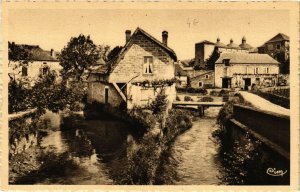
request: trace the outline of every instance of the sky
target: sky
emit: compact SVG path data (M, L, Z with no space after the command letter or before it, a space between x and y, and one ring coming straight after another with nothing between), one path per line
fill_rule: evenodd
M194 58L195 50L195 43L205 40L215 42L218 36L224 44L228 44L231 38L233 39L235 44L240 44L243 36L245 36L249 44L255 47L259 46L280 32L289 35L289 12L282 10L170 10L146 10L102 9L84 10L48 9L39 10L35 9L27 10L9 10L8 21L8 40L20 44L38 45L45 50L50 50L52 47L55 51L59 51L67 44L71 37L79 36L79 34L90 35L94 43L98 45L105 44L112 47L125 44L125 30L129 29L133 33L136 28L140 27L156 38L161 41L161 33L165 30L169 32L168 46L174 50L179 60L189 59Z

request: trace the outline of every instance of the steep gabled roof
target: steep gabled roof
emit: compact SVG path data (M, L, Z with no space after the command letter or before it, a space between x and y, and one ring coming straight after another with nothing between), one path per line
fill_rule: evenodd
M230 59L230 64L278 64L280 63L267 54L249 53L241 53L233 52L231 53L221 53L220 57L219 58L216 62L216 64L220 64L224 62L222 61L225 59Z
M161 47L166 50L166 51L174 61L177 61L177 57L174 51L166 45L161 42L142 29L139 27L138 27L133 34L128 42L125 46L126 47L128 43L129 43L133 36L139 33L142 33L143 34L154 42Z
M200 71L199 74L195 75L197 76L191 77L191 81L193 79L207 74L214 73L214 70L207 70L203 71Z
M142 34L146 37L148 38L166 51L174 61L177 61L177 57L174 51L170 48L156 39L152 36L139 27L135 30L135 31L131 36L127 43L125 45L121 50L117 56L108 62L107 61L107 65L110 70L106 70L106 72L111 72L116 66L118 62L122 59L124 55L128 50L129 46L132 41L132 40L138 33ZM101 72L103 72L102 69ZM96 72L95 70L94 72Z
M289 36L286 35L282 33L279 33L272 38L265 43L269 43L274 42L283 41L284 40L289 41Z

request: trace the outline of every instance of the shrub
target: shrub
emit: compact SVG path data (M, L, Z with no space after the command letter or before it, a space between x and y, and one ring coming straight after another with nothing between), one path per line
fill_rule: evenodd
M180 100L179 96L176 96L176 101L180 101Z
M230 92L227 90L222 89L219 93L218 96L223 96L228 94Z
M154 114L159 114L166 110L167 104L167 95L166 95L161 91L157 96L154 101L150 104L150 109L153 113Z
M184 99L184 101L193 101L193 99L189 96L185 96Z
M214 99L211 97L207 96L200 99L202 100L200 101L205 102L213 102Z

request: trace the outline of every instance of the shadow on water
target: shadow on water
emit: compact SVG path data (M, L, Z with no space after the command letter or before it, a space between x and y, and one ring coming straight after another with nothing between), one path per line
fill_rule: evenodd
M61 116L58 127L54 125L47 133L43 132L44 137L40 141L40 148L37 161L41 163L40 168L17 180L16 184L117 184L127 163L127 151L131 149L128 144L128 138L132 138L130 132L129 126L125 123L112 118L103 120L85 120L81 115L73 115L65 117ZM57 118L55 122L57 125Z

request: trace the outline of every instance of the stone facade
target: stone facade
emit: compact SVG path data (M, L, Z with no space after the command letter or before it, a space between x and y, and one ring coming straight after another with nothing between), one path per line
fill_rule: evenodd
M215 64L215 86L219 88L240 88L248 90L255 85L261 87L270 86L274 86L278 83L279 67L279 63L268 55L267 54L247 53L222 53L218 59Z
M191 78L191 87L194 88L213 88L214 86L214 72L212 71L203 71L202 74L199 75L195 77Z
M89 81L88 86L88 102L91 103L95 101L101 103L105 103L105 89L107 89L108 97L108 102L111 106L115 107L119 107L122 102L124 102L124 101L115 88L111 83L96 81Z
M215 86L219 88L241 88L245 89L245 86L252 86L254 84L260 86L273 86L277 84L277 79L279 72L279 68L278 64L234 64L230 66L225 66L225 64L216 64L215 67ZM227 87L223 85L224 78L226 78L230 79L231 83ZM245 85L246 81L251 81L246 85ZM259 71L256 73L257 69ZM251 79L249 80L244 80L246 79ZM250 87L247 88L250 89Z
M107 78L103 78L104 74L98 74L98 77L89 77L89 84L88 93L89 101L95 100L103 104L105 98L104 97L105 85L111 91L108 97L108 101L111 105L116 106L120 104L122 100L126 101L128 110L135 106L144 107L151 103L155 98L159 90L156 90L152 87L138 86L137 83L146 81L169 80L175 78L175 72L174 63L176 59L175 53L163 43L159 42L141 29L139 27L130 38L116 59L116 63L113 64L109 74L105 74ZM175 85L170 86L166 86L164 91L168 98L169 103L175 100L176 94ZM121 85L116 88L116 84ZM167 40L163 42L167 43ZM102 75L102 79L98 79L101 77ZM124 88L121 91L120 88Z
M33 86L35 82L39 77L40 75L44 75L50 71L54 71L57 75L57 77L59 77L60 71L62 68L59 63L58 61L33 61L28 63L28 64L23 66L19 66L18 63L11 62L9 68L9 74L11 74L11 76L14 76L16 80L22 80L27 82L32 86ZM18 66L17 67L17 68L14 67Z

